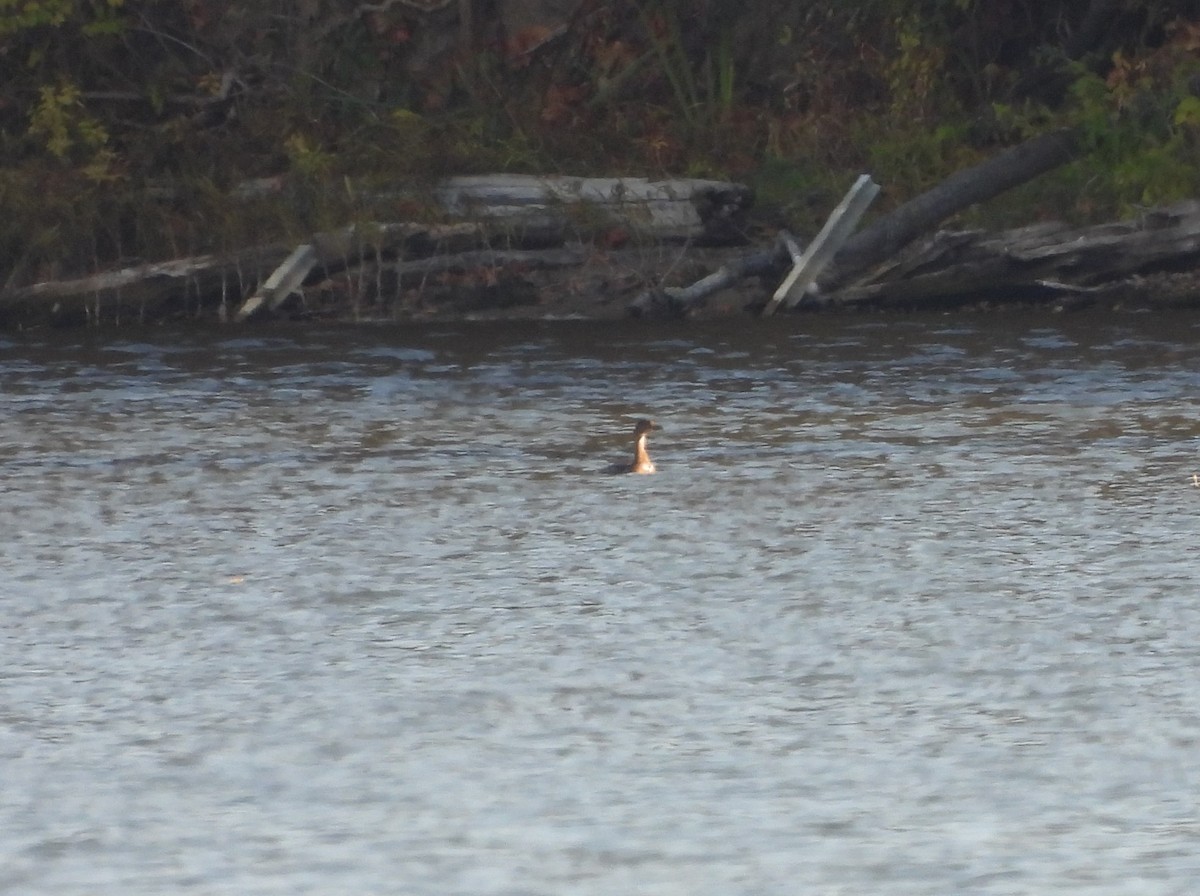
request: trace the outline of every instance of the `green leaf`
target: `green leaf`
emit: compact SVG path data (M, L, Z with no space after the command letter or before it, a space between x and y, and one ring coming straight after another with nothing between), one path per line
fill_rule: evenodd
M1176 108L1173 118L1174 125L1185 125L1200 126L1200 97L1194 96L1187 96L1182 99Z

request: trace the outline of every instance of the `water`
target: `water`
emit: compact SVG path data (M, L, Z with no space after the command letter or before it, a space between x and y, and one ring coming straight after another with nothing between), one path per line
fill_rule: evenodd
M587 324L476 328L38 336L0 341L0 601L0 892L19 894L862 894L1192 894L1200 883L1200 576L1195 559L1200 386L1200 322L1183 316L823 317L665 328ZM628 430L636 416L656 416L655 477L604 477L596 472L627 453Z

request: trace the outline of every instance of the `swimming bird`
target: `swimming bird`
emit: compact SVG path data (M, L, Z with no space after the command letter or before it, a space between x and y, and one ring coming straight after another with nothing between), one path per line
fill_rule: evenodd
M659 428L652 420L642 419L637 422L634 431L634 458L632 463L626 464L616 464L609 468L609 472L618 473L651 474L656 472L656 468L647 451L646 444L649 433L654 430Z

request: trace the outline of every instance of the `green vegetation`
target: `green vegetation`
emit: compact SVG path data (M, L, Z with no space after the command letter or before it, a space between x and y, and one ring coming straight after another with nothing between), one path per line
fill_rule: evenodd
M1132 207L1200 194L1200 19L1184 0L1084 0L1049 5L1031 0L868 0L855 4L769 0L738 6L714 0L582 0L570 21L503 33L498 4L469 4L479 12L469 24L457 19L466 4L386 3L202 0L0 0L0 276L9 286L96 270L133 258L156 259L294 237L352 221L428 215L419 188L444 174L493 170L728 177L753 183L765 213L809 233L857 173L869 170L886 188L886 203L902 202L960 168L1046 129L1073 125L1084 135L1087 157L970 213L971 223L1016 223L1053 215L1086 222L1120 214Z

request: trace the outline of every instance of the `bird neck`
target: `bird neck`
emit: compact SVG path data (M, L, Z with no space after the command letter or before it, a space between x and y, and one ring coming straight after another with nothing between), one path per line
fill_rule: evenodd
M632 469L636 472L654 472L655 469L646 448L647 435L643 434L638 436L635 442L635 454Z

